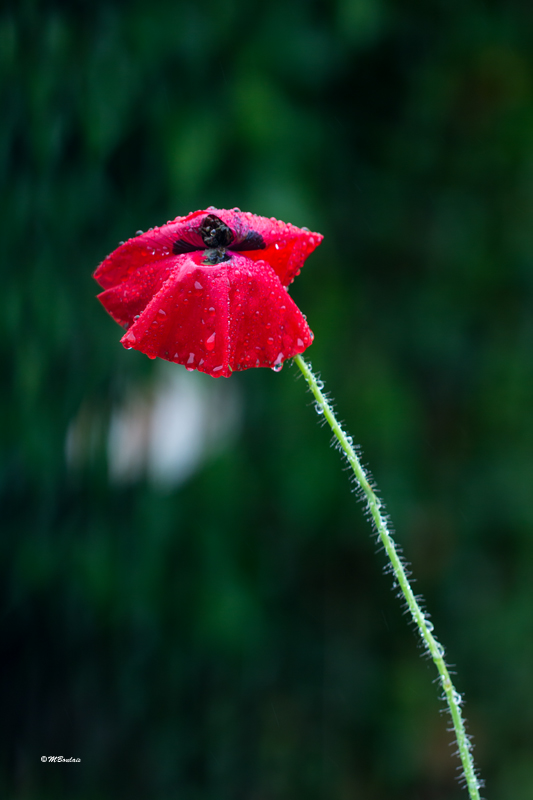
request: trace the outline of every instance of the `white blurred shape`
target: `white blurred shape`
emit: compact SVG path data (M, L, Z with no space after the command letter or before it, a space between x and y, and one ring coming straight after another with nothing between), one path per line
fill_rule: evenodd
M107 449L110 482L120 484L135 482L146 476L150 482L162 490L173 488L186 480L208 459L225 448L237 433L240 419L240 405L236 387L223 379L216 380L199 372L187 372L173 364L158 362L158 373L152 386L133 390L122 405L116 407L112 413L107 434ZM90 458L90 450L93 434L101 418L93 412L89 421L87 408L82 408L69 427L66 440L66 455L69 466L76 468Z

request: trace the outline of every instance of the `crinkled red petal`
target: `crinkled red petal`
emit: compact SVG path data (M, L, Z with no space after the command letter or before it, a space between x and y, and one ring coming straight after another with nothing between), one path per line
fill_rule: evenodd
M276 220L237 210L227 210L211 207L176 219L130 239L114 251L97 269L94 276L104 289L110 288L125 280L137 270L172 255L177 242L182 242L200 250L206 249L198 229L207 215L215 215L229 227L235 236L234 243L240 251L252 260L262 260L268 262L285 286L289 285L300 270L305 260L323 239L322 235ZM254 240L254 249L247 250L245 246L251 235ZM258 237L265 247L257 247ZM233 251L230 244L227 249Z
M209 213L215 214L229 227L237 233L240 239L245 239L247 232L252 231L263 239L265 245L264 249L242 250L243 254L255 261L262 260L267 262L277 274L284 286L288 286L299 273L307 257L316 249L323 239L321 234L297 227L289 223L285 223L274 218L268 218L241 211L212 209Z
M270 266L265 262L255 262L242 255L233 255L229 260L213 266L203 264L204 252L196 252L175 257L172 268L163 284L121 340L125 347L137 349L153 358L158 357L207 373L215 377L228 376L234 371L254 367L281 367L283 361L303 351L311 344L313 336L303 316ZM104 292L100 299L107 301L108 292Z
M129 327L144 310L152 299L159 291L167 279L178 267L184 256L172 256L159 261L143 264L133 273L127 276L122 282L107 289L98 295L99 300L115 321L124 326Z

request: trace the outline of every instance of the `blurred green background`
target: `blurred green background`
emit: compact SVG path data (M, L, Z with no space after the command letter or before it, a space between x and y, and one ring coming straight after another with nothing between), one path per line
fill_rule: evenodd
M92 271L121 239L197 208L235 206L321 231L326 237L290 290L316 335L307 355L322 376L347 427L364 451L452 664L490 800L533 798L533 7L517 0L270 0L264 4L235 0L134 0L128 3L18 0L0 11L2 234L1 591L2 595L0 788L3 798L99 800L138 797L187 800L457 800L464 798L432 666L422 654L341 462L294 369L249 371L218 380L159 364L119 345L120 330L98 305ZM80 764L41 764L42 754L81 758Z

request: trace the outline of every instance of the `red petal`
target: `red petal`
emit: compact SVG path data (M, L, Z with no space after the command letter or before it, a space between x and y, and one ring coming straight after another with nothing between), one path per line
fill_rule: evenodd
M242 255L232 257L233 270L231 276L229 297L230 314L231 364L233 370L242 370L251 367L271 367L280 369L284 361L303 351L312 343L313 337L305 319L274 271L265 261L254 262Z
M126 277L123 281L99 294L98 298L104 307L117 323L130 326L134 321L144 310L153 297L161 288L170 275L185 257L183 255L141 265L134 273Z
M205 212L196 212L185 217L178 217L171 223L151 230L130 239L122 244L105 259L95 271L94 277L103 288L107 289L122 283L139 270L143 271L152 265L152 271L159 262L173 256L173 247L176 240L185 236L191 239L191 243L201 249L206 248L200 236L196 231L201 221L193 221L195 217Z
M224 263L214 266L203 265L204 253L199 251L176 258L176 266L157 294L152 299L140 317L122 338L123 346L139 350L153 358L157 356L216 376L229 375L228 330L228 280Z
M245 239L248 232L253 232L261 236L265 244L265 249L254 249L249 251L243 248L241 252L253 261L262 260L268 262L280 279L283 286L288 286L300 272L305 260L323 240L323 235L299 228L289 223L285 223L274 218L268 218L236 210L223 210L213 209L208 212L216 215L237 234L239 239ZM232 249L231 244L228 249Z
M94 277L105 290L122 282L139 269L172 256L176 242L181 241L203 250L205 246L198 230L206 215L216 215L233 231L236 248L253 260L263 260L270 264L284 285L289 285L300 270L305 260L323 239L322 235L276 220L237 210L223 210L212 207L205 210L193 212L184 217L178 217L173 221L130 239L108 256L95 272ZM245 243L251 234L262 238L264 248L246 250ZM231 244L227 249L232 250Z
M258 366L281 367L282 362L307 348L312 340L312 335L303 316L289 296L274 271L264 262L254 262L242 255L233 255L230 260L213 266L203 265L204 253L198 252L177 257L170 275L135 323L121 340L124 346L137 349L153 358L157 356L218 377L230 375L232 371Z

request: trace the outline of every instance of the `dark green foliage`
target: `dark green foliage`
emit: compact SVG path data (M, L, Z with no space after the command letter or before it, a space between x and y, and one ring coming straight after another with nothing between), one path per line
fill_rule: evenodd
M317 337L307 355L323 377L352 436L362 445L451 662L456 665L475 751L491 800L529 800L533 795L533 582L530 576L533 552L533 10L512 0L415 3L411 0L274 1L253 6L243 0L20 3L0 10L2 283L1 356L3 365L0 559L2 603L0 793L7 798L101 800L137 797L192 800L452 800L466 796L455 780L456 769L429 664L421 655L340 463L295 372L248 371L216 384L215 407L229 397L241 422L175 489L141 477L127 484L109 480L106 450L108 424L116 409L153 385L158 365L119 346L120 331L97 304L91 272L120 239L199 207L238 207L320 230L326 238L291 290ZM81 764L41 764L41 754L81 757ZM213 381L177 368L202 391L211 392Z

